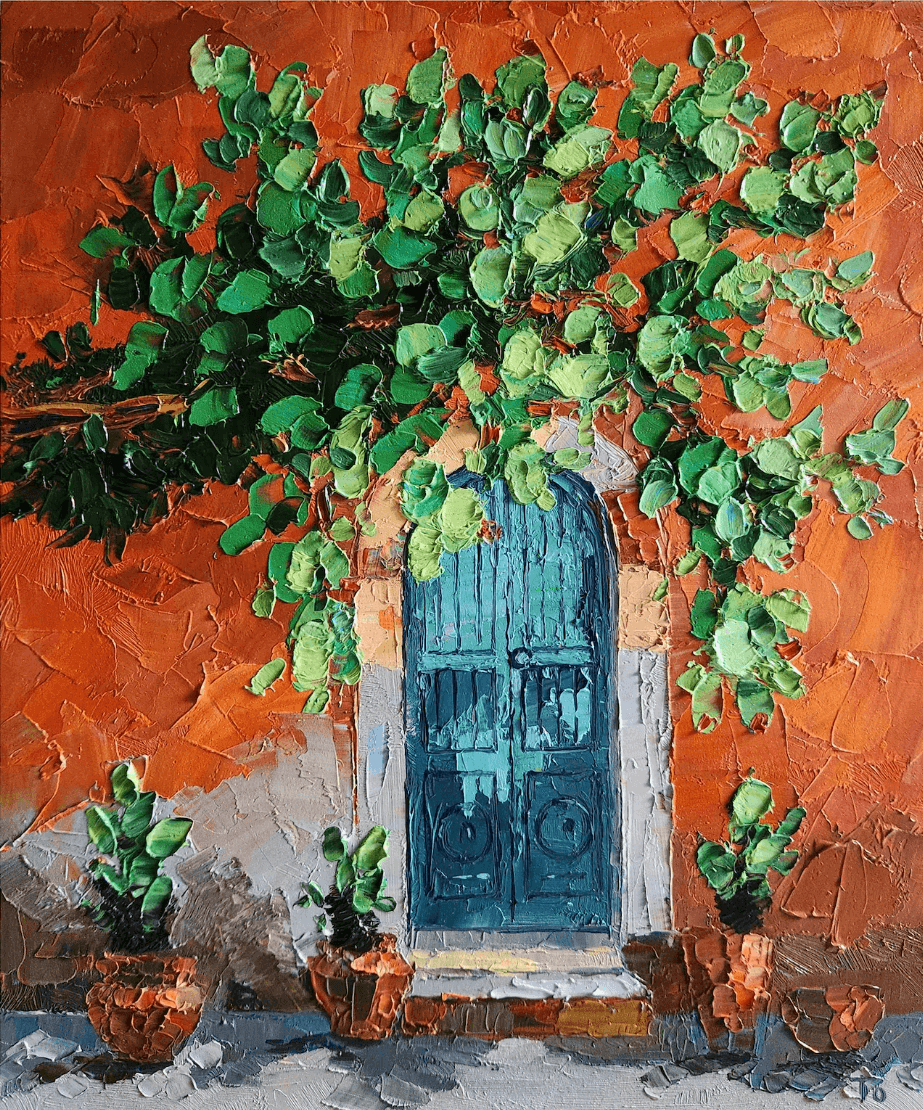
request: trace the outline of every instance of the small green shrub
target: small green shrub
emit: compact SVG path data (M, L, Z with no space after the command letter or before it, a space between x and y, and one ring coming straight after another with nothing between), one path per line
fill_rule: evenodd
M317 918L318 930L326 929L328 914L332 928L330 940L333 945L361 954L370 950L379 938L379 920L372 911L392 912L396 905L394 899L383 895L386 884L381 864L388 854L388 831L381 826L375 826L366 835L353 852L349 853L340 831L336 827L326 828L323 839L323 854L326 860L337 863L333 884L326 896L318 884L312 881L302 885L306 893L296 904L303 907L313 904L328 911Z
M701 838L696 857L699 871L714 890L720 918L725 926L742 935L760 926L771 897L768 874L771 869L783 875L792 871L798 856L798 849L787 850L806 813L803 807L791 808L774 832L771 825L761 819L774 808L770 785L749 775L737 788L729 805L730 817L728 827L730 842L707 841Z
M141 790L141 780L131 763L124 763L112 769L110 779L117 810L91 806L86 811L87 830L91 840L102 855L87 865L96 898L85 902L95 922L110 931L110 948L123 952L148 952L170 947L164 920L171 903L173 881L162 870L164 860L175 853L186 841L192 821L184 818L169 818L153 822L156 792Z

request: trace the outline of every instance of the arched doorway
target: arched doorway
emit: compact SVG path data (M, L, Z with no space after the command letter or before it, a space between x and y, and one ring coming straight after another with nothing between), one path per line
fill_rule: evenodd
M615 922L613 857L618 836L610 747L615 708L612 686L614 582L610 575L610 556L590 486L576 475L558 475L551 481L557 504L549 511L514 503L502 481L487 489L481 479L462 473L454 480L480 489L488 516L500 526L500 538L443 558L444 575L424 584L408 578L405 599L408 831L410 918L415 929L564 930L609 930Z

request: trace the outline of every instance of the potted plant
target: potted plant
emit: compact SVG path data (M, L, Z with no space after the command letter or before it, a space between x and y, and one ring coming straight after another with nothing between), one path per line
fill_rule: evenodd
M413 975L413 967L396 952L396 936L379 931L379 921L374 911L394 911L395 900L383 894L386 883L381 865L388 853L388 831L380 826L373 827L350 854L339 829L332 827L324 831L322 851L325 859L337 865L333 881L326 895L317 882L302 883L305 893L296 905L315 905L325 911L317 917L318 929L326 934L317 941L318 954L308 960L309 977L316 998L330 1018L332 1031L340 1035L366 1039L379 1039L389 1036Z
M698 1007L707 1031L713 1038L720 1029L719 1022L732 1033L739 1034L752 1027L758 1014L768 1007L773 941L760 932L763 915L770 903L769 871L787 875L797 861L798 851L789 847L805 816L804 807L792 807L775 829L763 820L774 806L770 785L753 777L752 771L736 789L729 805L728 841L716 842L700 837L696 857L698 869L714 892L722 930L692 931L686 941L686 959L696 997L707 1000Z
M84 902L95 923L109 931L109 943L105 956L95 964L104 978L90 988L87 1000L89 1017L100 1038L117 1054L137 1062L167 1062L196 1026L201 1012L204 994L195 981L196 958L172 954L165 919L172 902L173 880L163 872L163 861L175 853L186 841L192 821L184 818L153 819L156 793L141 790L141 779L131 762L120 764L111 770L110 781L117 809L90 806L86 811L87 833L100 855L88 864L92 893Z

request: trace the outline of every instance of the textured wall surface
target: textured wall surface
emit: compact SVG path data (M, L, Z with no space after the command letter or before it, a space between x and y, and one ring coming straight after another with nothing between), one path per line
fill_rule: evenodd
M185 178L216 180L227 205L245 199L249 182L235 183L207 163L198 143L220 130L212 97L199 95L188 76L188 46L201 35L248 46L267 68L302 59L324 95L314 116L325 151L355 170L361 87L378 80L399 83L415 58L448 45L456 72L487 75L528 39L539 45L557 86L577 71L601 74L599 123L612 126L636 56L680 63L682 82L692 34L711 29L720 40L744 32L753 89L771 102L773 123L784 101L801 90L833 96L888 81L888 98L877 134L881 162L861 173L857 204L814 238L804 264L822 264L831 253L875 252L875 278L849 300L865 336L857 347L816 339L783 306L770 321L766 350L788 359L827 357L833 370L820 386L795 385L793 421L822 401L828 448L859 428L893 395L910 398L911 414L899 425L896 455L910 465L883 483L894 524L863 543L852 540L829 495L798 528L803 560L787 577L754 571L755 585L805 590L815 608L798 662L811 689L802 702L784 702L767 732L752 735L732 713L707 737L693 732L687 696L672 690L675 924L704 925L713 904L693 865L696 832L723 833L723 803L749 767L774 785L779 808L799 799L808 810L801 863L784 881L767 927L850 944L880 926L923 928L923 609L920 586L923 395L923 138L923 6L916 3L238 3L17 3L4 6L3 366L50 329L86 318L95 269L76 244L97 216L118 213L137 166L173 163ZM285 638L283 622L254 618L249 603L266 554L257 545L235 559L216 554L218 535L243 510L244 491L218 486L183 503L168 521L130 540L122 563L106 567L98 545L48 551L50 532L33 520L2 521L3 749L3 840L46 831L67 840L82 824L69 813L105 788L104 764L129 756L148 755L147 784L196 819L196 848L222 859L254 858L247 873L264 875L252 897L273 912L273 889L296 890L314 833L338 813L351 768L346 704L335 721L297 716L303 698L282 685L262 699L243 691L244 684ZM630 512L628 525L646 562L671 563L683 545L683 521L668 518L661 529ZM697 643L686 633L695 575L672 587L670 664L675 678ZM736 412L717 393L706 404L708 419L742 446L764 416ZM367 610L367 641L387 664L395 637L385 582L381 599ZM638 271L674 255L672 243L657 223L639 235ZM104 307L94 334L100 344L123 340L129 320ZM742 255L774 247L738 231L733 242ZM637 445L615 426L602 430L631 453ZM203 248L208 224L193 239Z

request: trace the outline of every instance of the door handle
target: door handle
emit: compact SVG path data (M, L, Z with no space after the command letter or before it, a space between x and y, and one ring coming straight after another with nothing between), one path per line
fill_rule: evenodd
M511 666L519 668L527 666L531 660L527 650L523 648L516 648L510 654L510 662Z

